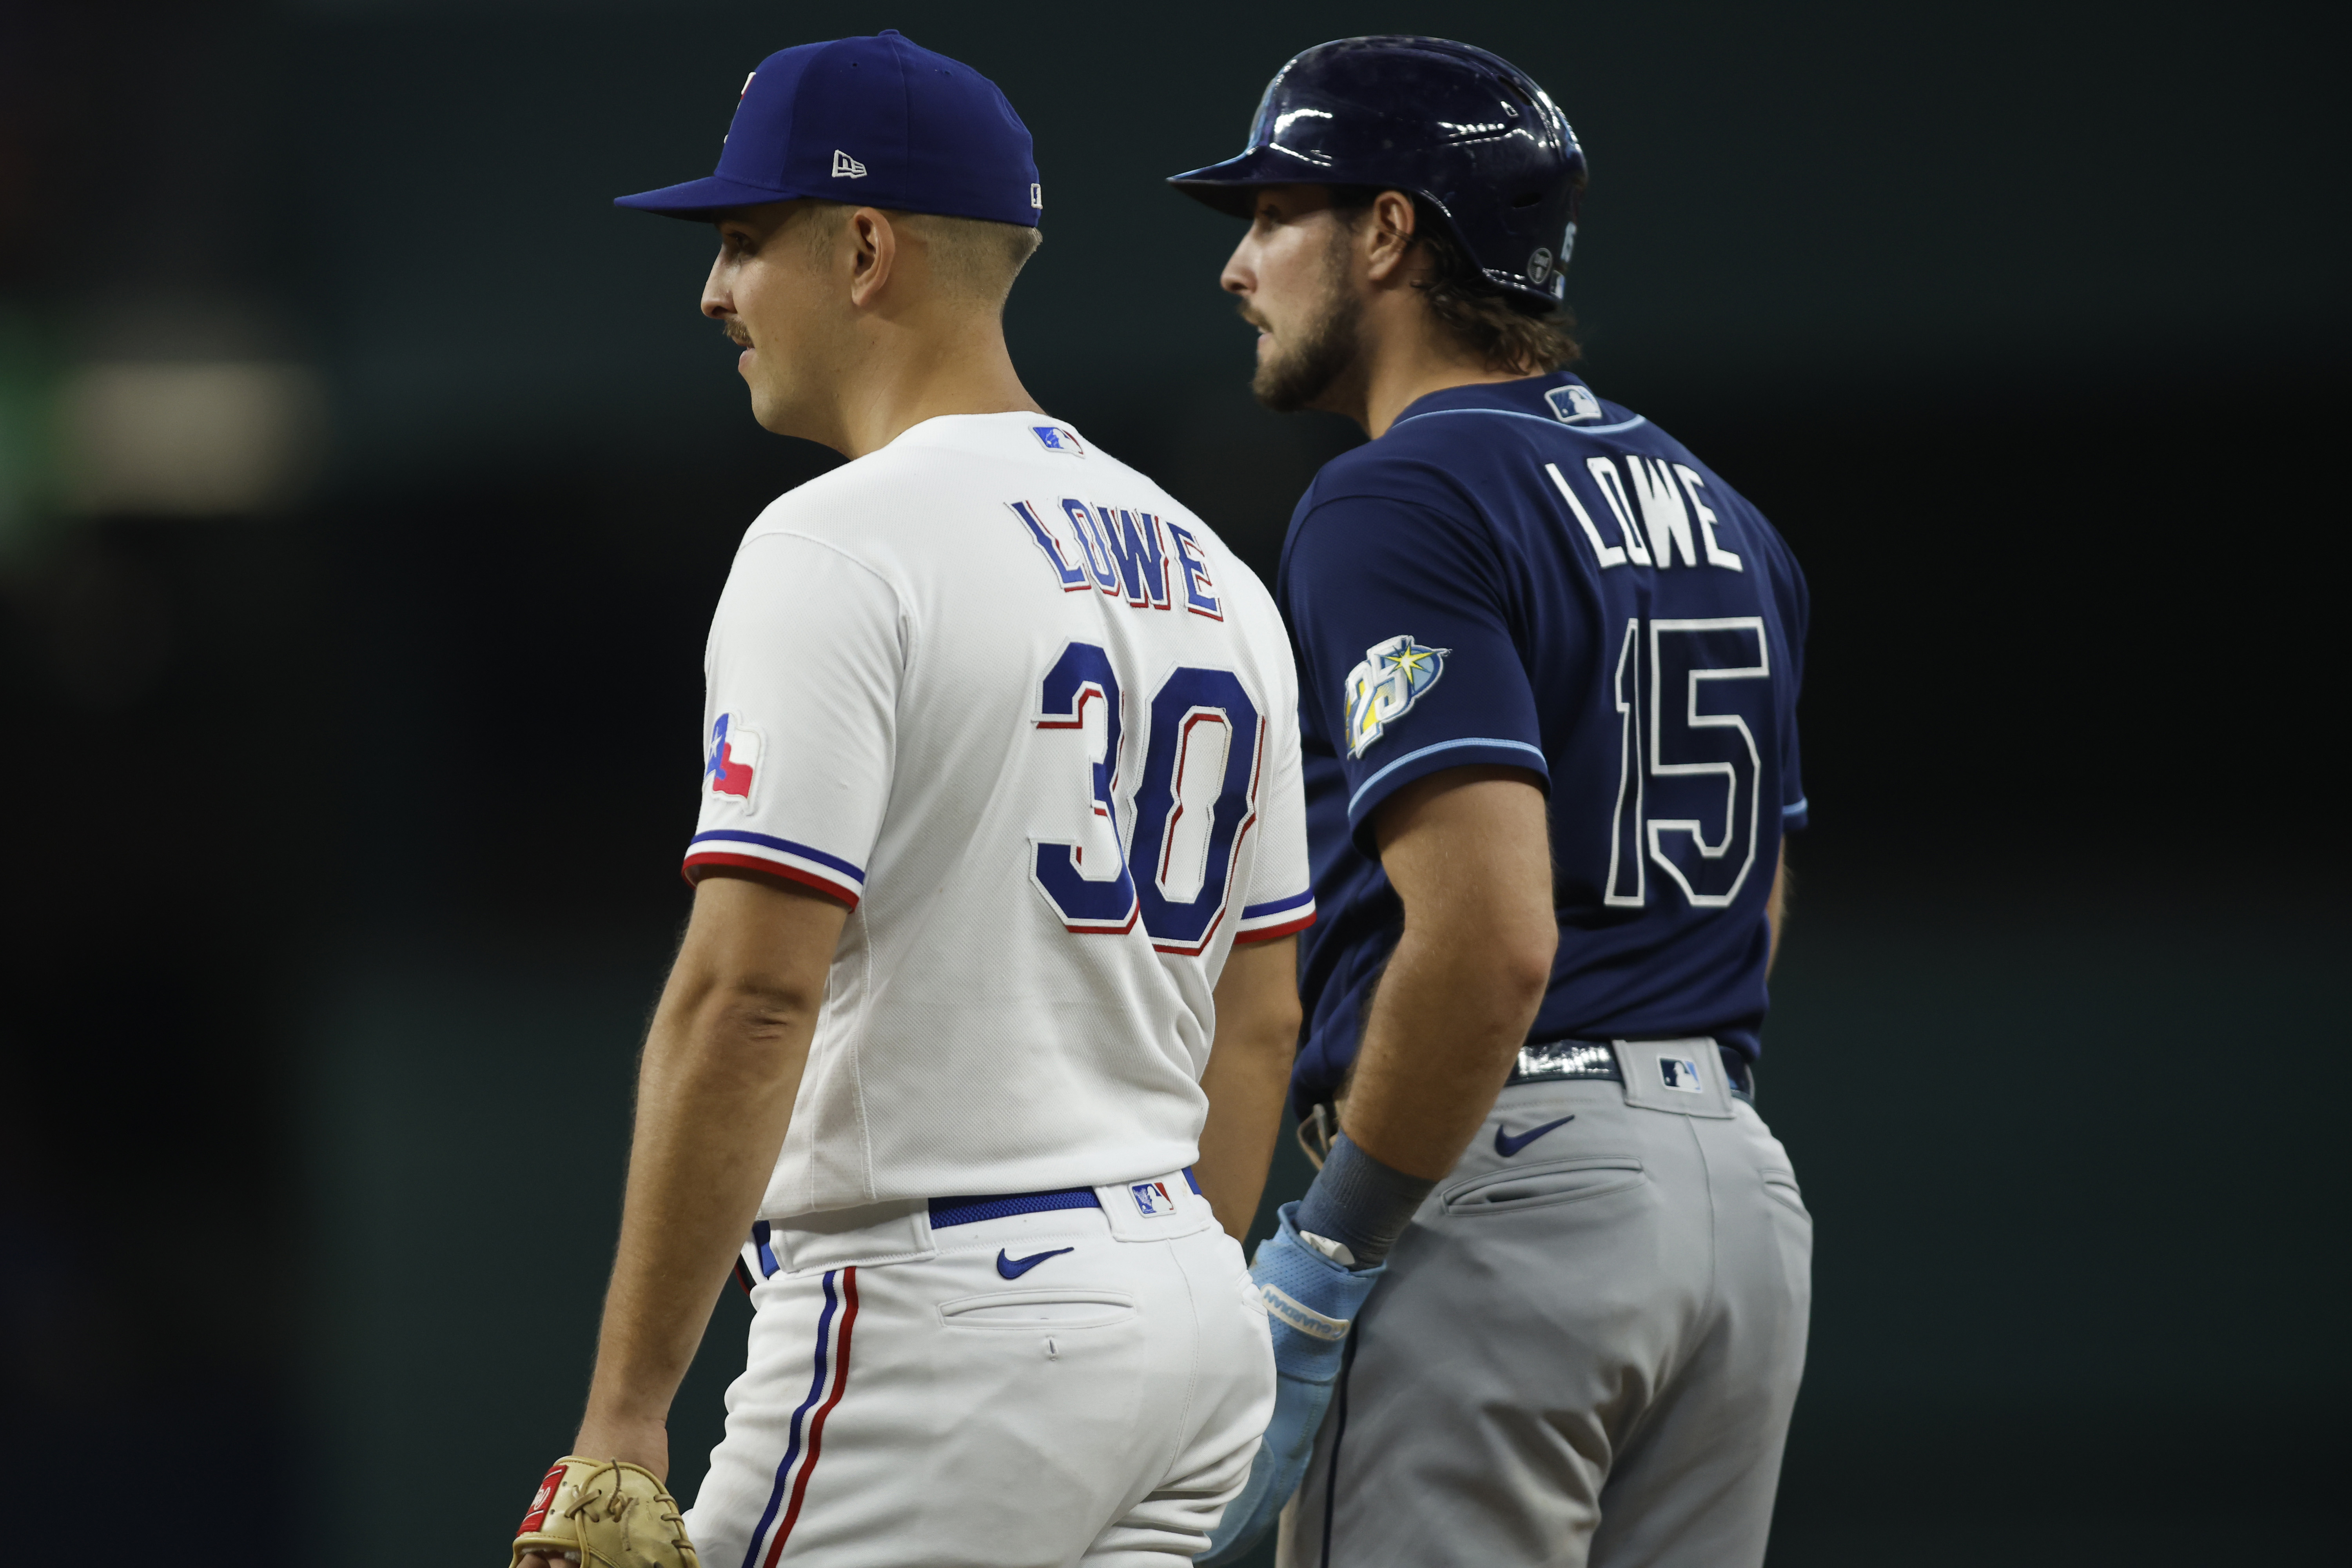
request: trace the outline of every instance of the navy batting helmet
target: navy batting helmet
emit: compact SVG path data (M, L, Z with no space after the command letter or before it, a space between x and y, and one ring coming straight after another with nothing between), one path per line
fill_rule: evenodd
M1296 183L1381 186L1417 195L1440 213L1483 276L1500 289L1548 306L1560 299L1587 167L1583 152L1561 113L1540 86L1507 61L1481 48L1428 37L1379 36L1325 42L1295 57L1272 79L1259 105L1246 150L1237 157L1171 178L1171 184L1215 208L1246 217L1254 208L1250 186Z

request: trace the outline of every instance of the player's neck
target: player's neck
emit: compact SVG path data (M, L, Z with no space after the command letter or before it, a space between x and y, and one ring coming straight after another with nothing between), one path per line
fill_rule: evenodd
M1021 382L1010 358L999 322L963 321L942 327L877 322L856 365L842 377L835 408L834 429L820 439L853 459L880 449L913 426L943 416L1038 410L1038 405Z
M1419 354L1397 356L1392 362L1374 365L1366 378L1367 394L1365 410L1359 421L1371 439L1381 438L1410 405L1433 393L1457 386L1490 384L1520 379L1517 372L1495 373L1479 361L1434 346Z
M1451 387L1521 379L1517 372L1494 372L1477 356L1465 351L1430 317L1424 300L1399 291L1371 302L1360 324L1361 349L1352 374L1342 378L1318 405L1351 418L1374 440L1382 437L1407 407L1423 397Z

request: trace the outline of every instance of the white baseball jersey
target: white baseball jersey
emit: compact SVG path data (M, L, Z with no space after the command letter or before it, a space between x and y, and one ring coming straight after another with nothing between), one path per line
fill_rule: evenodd
M1206 1101L1198 1085L1214 1031L1213 992L1232 942L1286 935L1312 921L1293 670L1286 633L1268 593L1208 529L1150 480L1037 414L938 417L775 501L744 537L709 641L701 812L686 868L748 867L816 887L851 904L789 1132L761 1214L770 1219L891 1199L1009 1194L1118 1182L1192 1163Z

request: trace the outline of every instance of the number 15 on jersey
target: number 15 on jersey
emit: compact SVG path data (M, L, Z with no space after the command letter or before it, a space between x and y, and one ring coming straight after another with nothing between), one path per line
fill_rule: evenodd
M1612 813L1605 904L1641 908L1649 897L1648 871L1656 866L1694 908L1727 908L1739 894L1757 859L1763 763L1756 734L1741 707L1769 723L1769 647L1760 616L1708 619L1627 619L1614 673L1613 704L1621 719L1619 782Z

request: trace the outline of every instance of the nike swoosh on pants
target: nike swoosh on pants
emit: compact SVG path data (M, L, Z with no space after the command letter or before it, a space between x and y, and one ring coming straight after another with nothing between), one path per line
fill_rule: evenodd
M1507 1158L1515 1155L1530 1143L1576 1118L1571 1114L1516 1135L1508 1134L1501 1126L1497 1126L1493 1145L1498 1155Z
M1075 1247L1065 1247L1042 1252L1017 1259L1009 1257L1006 1250L1001 1248L996 1265L1000 1276L1007 1279L1016 1279L1049 1258L1073 1251Z

